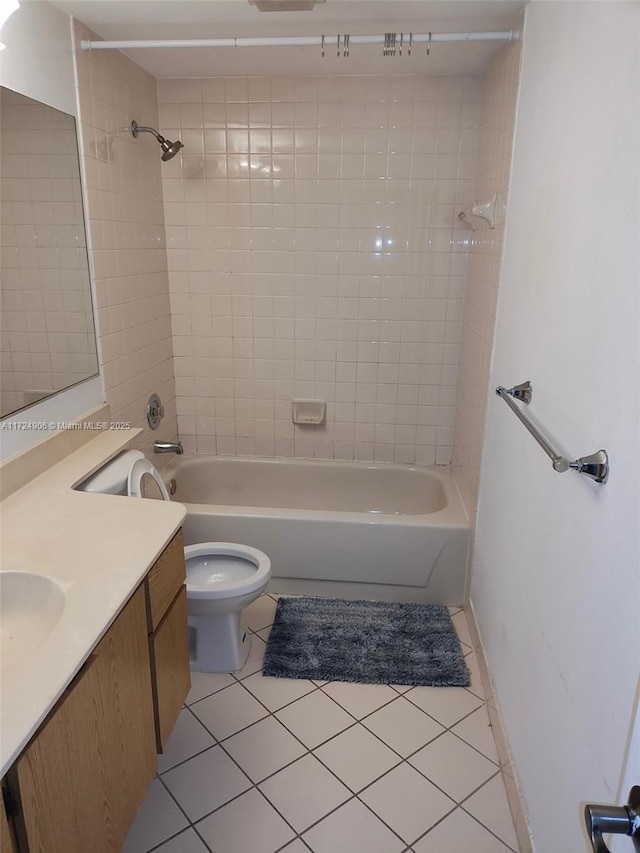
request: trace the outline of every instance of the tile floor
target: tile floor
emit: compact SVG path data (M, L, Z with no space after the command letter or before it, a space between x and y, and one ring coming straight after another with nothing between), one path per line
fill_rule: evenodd
M464 613L459 609L451 609L472 676L470 688L437 688L355 684L264 678L260 667L276 606L276 597L265 595L247 609L248 625L253 634L251 655L244 669L235 675L192 673L192 687L153 782L121 853L336 853L507 853L518 848Z

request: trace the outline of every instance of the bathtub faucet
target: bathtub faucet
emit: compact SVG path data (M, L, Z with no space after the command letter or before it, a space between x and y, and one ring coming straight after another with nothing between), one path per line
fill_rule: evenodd
M184 450L181 441L175 442L170 442L155 440L153 447L154 453L171 453L173 452L179 455L183 454Z

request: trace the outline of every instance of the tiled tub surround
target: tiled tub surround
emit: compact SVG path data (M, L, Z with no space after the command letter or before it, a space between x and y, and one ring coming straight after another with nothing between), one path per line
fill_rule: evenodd
M153 439L175 440L177 432L169 295L166 256L161 172L163 167L157 144L148 134L135 140L128 129L133 118L143 125L158 125L156 80L118 51L76 51L78 96L83 153L83 178L86 190L89 243L94 282L101 373L113 421L125 421L144 430L136 442L151 459ZM145 421L146 403L152 391L160 394L167 414L159 429L153 434ZM90 30L75 22L75 42L96 37Z
M208 853L309 853L462 853L505 853L518 850L464 611L451 608L473 678L470 688L416 688L267 678L260 670L276 604L272 597L264 596L248 608L253 648L246 666L238 675L192 673L192 689L139 815L122 853Z
M450 462L464 295L469 255L469 231L456 220L456 211L474 201L482 86L476 77L230 78L158 81L162 132L185 142L184 151L163 167L163 179L180 433L188 452L270 456L287 456L445 464ZM290 407L293 396L327 399L329 416L324 427L293 427Z
M165 479L174 478L177 484L175 498L186 505L185 542L189 544L211 541L241 542L267 553L272 563L271 590L279 592L453 605L464 602L468 527L466 515L449 469L315 460L225 458L200 454L178 457L165 471Z
M493 344L505 225L501 222L492 230L484 220L473 218L476 230L469 233L471 244L470 260L463 320L460 367L455 419L453 457L454 473L473 527L475 527L482 450L489 383L489 373ZM520 70L521 42L514 42L501 50L492 63L485 76L476 186L476 198L480 201L487 200L497 192L506 205L508 198L511 158ZM521 381L515 376L513 382Z

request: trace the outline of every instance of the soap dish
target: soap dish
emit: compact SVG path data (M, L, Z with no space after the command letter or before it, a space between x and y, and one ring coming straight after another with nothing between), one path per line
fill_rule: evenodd
M326 419L326 401L313 399L294 399L292 402L292 419L294 424L303 425L319 425L324 423Z

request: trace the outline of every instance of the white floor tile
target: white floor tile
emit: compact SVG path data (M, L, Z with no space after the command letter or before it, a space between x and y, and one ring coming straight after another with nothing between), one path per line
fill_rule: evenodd
M361 725L357 724L316 749L313 753L336 775L356 793L400 762L400 758L377 738Z
M270 801L298 832L301 832L351 797L351 792L341 783L313 756L307 755L260 784L260 788Z
M265 709L241 684L236 683L191 706L192 711L219 741L232 735L269 714Z
M247 790L251 786L251 782L238 768L220 747L216 746L194 757L163 775L163 780L191 821L195 821Z
M410 845L455 806L454 802L407 764L402 764L366 789L358 796L389 826Z
M405 757L432 740L444 731L444 728L403 697L399 697L390 704L385 706L363 720L363 724L378 736L393 749Z
M280 853L309 853L309 847L305 844L299 839L295 839L292 843L288 844Z
M160 781L156 778L152 783L139 810L135 821L122 847L122 853L143 853L179 832L188 826L188 821Z
M482 701L465 689L460 687L416 687L405 694L405 698L427 713L447 728L450 727L476 709L481 706Z
M209 850L197 834L194 829L190 828L154 850L154 853L209 853Z
M275 601L268 595L262 595L246 608L243 613L244 624L252 631L256 632L269 626L273 623L277 605Z
M413 844L414 853L462 853L462 851L473 851L473 853L508 853L508 848L471 817L466 814L462 809L458 809L431 830L426 836Z
M263 639L265 643L268 641L272 629L271 625L255 633Z
M225 741L224 748L242 768L245 773L255 782L261 781L306 753L305 747L301 744L286 730L282 724L272 717L267 717Z
M242 669L235 673L236 678L243 679L248 676L262 670L263 661L266 649L266 644L258 634L250 635L251 645L250 651L246 662Z
M162 773L179 763L208 748L215 745L215 739L192 713L186 707L180 713L163 754L158 756L158 772Z
M316 690L277 712L276 717L298 738L309 748L312 749L355 723L354 719L330 698L320 691Z
M408 762L456 801L459 803L496 773L497 769L494 763L489 760L451 733L446 732L410 758Z
M471 683L467 689L484 700L484 691L476 654L475 652L471 652L465 656L465 661L470 672L471 678Z
M388 686L392 687L395 691L396 691L401 694L403 694L412 689L412 685L404 685L392 684Z
M452 617L452 621L456 629L460 641L470 647L474 646L473 645L467 622L465 611L460 611L453 616Z
M276 711L295 700L315 689L315 685L308 680L266 677L259 672L243 680L243 685L264 705L272 712Z
M488 714L485 707L481 707L452 728L452 731L472 746L480 751L488 758L498 764L498 758L492 727L490 726Z
M218 853L273 853L296 835L291 828L256 789L252 789L197 824L198 831L209 846Z
M229 673L212 673L198 672L191 670L191 688L189 693L186 698L185 703L189 705L235 683L234 677Z
M344 682L330 682L323 687L323 691L329 695L351 714L359 720L396 698L398 693L387 685L380 685L356 684Z
M518 844L504 784L500 773L464 802L464 808L514 850L518 850Z
M358 800L352 800L334 812L308 831L303 837L314 853L370 853L399 853L405 849L404 843L396 836Z

